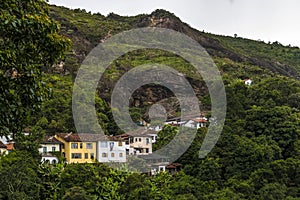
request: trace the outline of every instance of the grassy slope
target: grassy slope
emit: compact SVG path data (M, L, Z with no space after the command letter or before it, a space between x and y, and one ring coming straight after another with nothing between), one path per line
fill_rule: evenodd
M182 22L173 14L163 10L157 10L149 15L141 15L130 17L124 17L111 13L106 17L100 14L91 14L79 9L72 10L61 7L51 6L51 17L58 21L61 25L61 33L71 38L73 45L71 50L66 56L65 68L75 74L80 64L92 48L93 48L104 39L122 31L128 30L133 28L153 26L170 28L183 33L191 37L200 43L210 54L219 68L223 76L225 84L229 83L237 79L242 79L250 77L257 83L266 77L282 75L297 78L300 70L300 52L299 48L282 46L280 43L267 44L261 41L255 41L247 39L230 37L211 34L199 31ZM185 75L192 85L200 99L207 99L208 92L200 76L194 73L193 67L185 61L176 56L166 52L153 50L149 51L137 51L121 58L110 66L102 80L99 91L100 96L109 102L111 92L116 81L127 71L135 66L151 62L155 62L171 66ZM162 99L170 97L168 93L161 94L161 90L154 87L149 88L153 91L155 98ZM150 96L140 91L134 95L143 97L141 102L143 106L147 106L147 102L152 101ZM152 24L151 19L156 19L163 22L156 24Z

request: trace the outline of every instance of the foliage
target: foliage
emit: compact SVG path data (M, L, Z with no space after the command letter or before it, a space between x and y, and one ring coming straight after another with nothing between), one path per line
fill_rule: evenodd
M31 156L28 152L24 151L13 151L9 155L1 157L0 164L0 199L6 199L13 200L30 199L34 200L39 196L41 189L41 181L36 172L37 170L37 163Z
M11 1L3 0L0 5L0 42L1 46L0 55L0 61L1 65L0 74L0 111L1 115L0 120L0 135L6 135L12 132L14 134L20 134L28 124L28 116L37 112L43 99L47 97L47 90L41 80L42 74L42 69L51 65L59 58L62 57L64 52L69 45L70 41L58 34L59 28L58 24L48 17L49 8L46 2L42 0L31 0L25 1L15 0Z
M51 66L68 46L66 39L58 35L58 24L47 17L49 11L44 1L19 1L1 2L0 35L0 44L5 48L0 50L1 70L0 103L1 111L0 126L1 136L9 132L20 133L25 125L31 125L31 134L27 136L18 134L15 138L18 142L15 147L24 151L14 151L7 155L1 155L0 166L0 199L7 199L202 199L300 199L300 163L299 112L300 82L295 78L299 69L299 48L285 47L278 43L268 44L263 42L220 36L199 32L182 23L172 14L159 9L150 15L140 15L133 17L123 17L112 13L106 17L100 14L92 14L80 9L72 10L60 7L51 6L51 16L62 24L61 33L70 37L73 41L72 50L65 55L65 71L70 71L72 75L60 74L43 74L41 68ZM191 147L176 161L183 165L183 170L173 175L162 173L153 176L117 171L99 163L71 164L66 165L61 162L55 165L44 164L39 166L36 161L40 158L37 153L38 143L44 132L51 135L55 133L75 131L71 109L73 81L80 63L91 49L98 43L113 34L135 27L148 26L151 17L169 18L171 28L182 31L206 46L220 70L224 79L227 97L227 118L222 134L212 152L205 158L199 158L199 151L208 128L199 128ZM202 79L186 61L175 55L159 50L140 50L124 55L111 64L100 83L95 105L100 124L107 134L117 134L121 132L114 122L109 105L109 96L116 81L127 71L142 64L154 62L169 65L184 74L194 88L206 111L210 109L209 93ZM158 149L166 145L177 134L177 127L166 126L159 133L159 138L153 148ZM132 118L136 121L143 117L149 105L146 101L139 106L130 108ZM255 84L248 86L243 83L244 78L252 78ZM167 98L173 96L167 90L162 97ZM50 93L44 88L53 88ZM159 93L161 88L153 86ZM37 114L40 105L42 110ZM282 76L288 74L292 77ZM51 95L49 99L43 99Z

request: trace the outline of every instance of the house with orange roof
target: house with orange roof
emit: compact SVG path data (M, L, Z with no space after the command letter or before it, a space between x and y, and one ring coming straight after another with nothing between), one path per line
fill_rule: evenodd
M207 118L202 116L203 117L194 118L186 121L183 125L185 127L194 128L198 129L202 127L206 127L208 124L208 120Z
M0 141L0 155L5 154L7 154L8 153L7 148L8 147L4 144L2 144L4 143Z

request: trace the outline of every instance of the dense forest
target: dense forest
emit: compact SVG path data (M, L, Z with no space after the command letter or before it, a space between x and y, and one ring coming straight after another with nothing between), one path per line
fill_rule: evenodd
M44 1L4 1L0 6L0 41L1 45L0 56L1 67L0 72L0 114L0 136L6 135L10 132L15 133L16 149L8 155L1 155L0 164L0 199L155 199L290 199L300 199L300 83L299 79L300 67L300 51L299 47L284 46L277 42L255 41L238 37L220 36L193 29L173 14L164 10L157 10L152 13L126 17L112 13L107 16L97 13L92 14L81 9L72 10L67 8L47 5ZM190 147L176 162L182 164L182 170L176 174L160 173L154 176L129 172L128 170L118 171L100 163L88 164L66 164L62 161L54 165L41 164L37 150L39 142L44 135L66 132L76 132L72 114L72 92L74 80L81 63L91 50L99 43L117 33L139 27L159 27L172 29L183 33L197 41L206 49L220 71L225 85L227 100L227 114L224 128L216 146L205 158L199 159L199 150L207 131L206 127L198 129L196 137ZM132 52L123 56L111 64L100 81L95 101L99 122L107 135L117 135L123 133L114 122L110 106L110 96L116 81L127 71L142 64L154 62L171 66L185 76L192 86L199 100L201 109L206 115L210 114L210 96L206 85L202 78L188 62L174 54L159 50L142 50ZM166 106L169 118L180 116L180 110L173 93L157 85L148 85L136 91L133 95L134 99L138 98L140 102L137 106L133 102L130 109L132 119L136 122L141 119L149 120L148 107L154 103L160 102ZM159 138L154 148L158 149L167 144L177 133L177 127L166 126L158 133ZM24 139L21 133L29 127L32 134ZM249 78L253 80L253 85L246 85L243 80ZM17 71L14 76L6 75Z

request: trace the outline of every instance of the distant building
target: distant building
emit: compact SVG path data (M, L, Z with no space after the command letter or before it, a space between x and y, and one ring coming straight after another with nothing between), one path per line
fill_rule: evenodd
M254 82L250 79L245 79L244 82L246 85L251 86L253 83Z
M202 127L206 127L208 123L208 119L205 117L201 117L197 118L191 119L187 121L182 125L185 127L194 128L198 129Z
M58 163L58 159L56 155L54 154L57 152L61 153L61 150L64 144L53 136L45 136L43 140L40 144L41 146L39 149L40 154L42 155L42 159L41 161L42 163L47 162L51 164L53 164Z
M153 130L145 129L142 128L132 132L128 132L124 134L116 136L117 138L122 139L125 141L128 146L127 152L130 154L139 155L147 155L152 153L152 145L153 141L156 141L157 137L157 132Z
M63 143L62 150L62 154L66 159L68 163L92 163L96 161L97 147L98 141L105 140L105 138L103 135L95 134L86 134L60 133L62 134L57 134L55 137L56 139Z
M126 160L127 156L126 153L126 149L127 149L125 141L121 140L114 140L112 137L110 140L106 141L104 140L98 141L97 156L98 163L99 162L103 163L110 162L115 162L122 163L128 161Z
M5 154L7 154L8 153L7 148L7 147L4 143L0 141L0 155Z
M141 158L145 160L147 165L148 165L150 174L153 175L154 175L160 172L165 172L166 170L166 166L169 165L168 157L162 156L155 154L151 154L147 155L143 155L139 156Z

